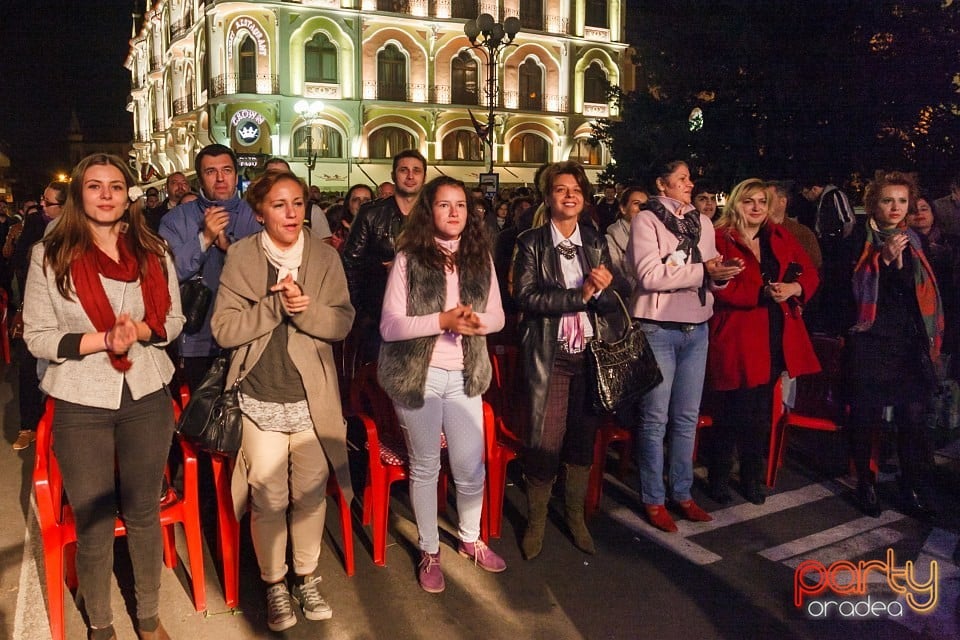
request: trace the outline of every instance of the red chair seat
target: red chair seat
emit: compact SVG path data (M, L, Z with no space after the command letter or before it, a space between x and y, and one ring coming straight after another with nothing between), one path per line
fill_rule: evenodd
M493 370L491 384L483 398L491 409L490 428L485 427L486 482L485 487L485 498L488 508L483 509L481 521L481 534L484 540L489 543L490 538L500 538L502 530L502 517L508 464L518 458L523 448L521 433L526 432L527 412L525 389L520 373L519 349L515 345L503 344L489 344L488 348ZM489 419L485 416L485 426Z

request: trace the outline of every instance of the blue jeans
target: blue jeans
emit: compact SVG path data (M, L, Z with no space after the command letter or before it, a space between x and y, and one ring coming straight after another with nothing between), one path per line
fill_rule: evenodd
M394 403L407 443L410 468L409 474L410 496L418 529L420 550L432 553L439 552L437 490L441 459L441 430L446 434L449 460L457 495L458 536L461 541L471 543L479 538L485 476L482 396L469 397L464 394L464 371L449 371L430 366L427 374L423 407L415 409Z
M641 485L641 493L644 504L659 505L664 503L666 493L663 480L664 444L668 422L670 426L670 440L668 477L672 500L689 501L693 477L693 451L704 379L709 339L707 323L701 323L690 331L664 328L657 324L642 322L642 328L655 355L664 380L643 398L636 446Z

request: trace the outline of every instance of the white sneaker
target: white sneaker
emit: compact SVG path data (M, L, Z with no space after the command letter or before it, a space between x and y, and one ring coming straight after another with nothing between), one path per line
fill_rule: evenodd
M318 576L305 578L303 583L294 586L293 596L302 607L305 617L311 620L325 620L332 617L332 609L324 599L319 592L318 587L322 579Z

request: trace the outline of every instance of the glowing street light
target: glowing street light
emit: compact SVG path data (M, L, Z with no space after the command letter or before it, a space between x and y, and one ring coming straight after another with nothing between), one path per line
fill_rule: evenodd
M324 104L320 101L309 102L306 100L301 100L294 104L294 110L306 123L308 128L307 143L307 153L306 166L308 170L308 187L312 186L312 173L315 167L317 154L313 149L312 137L313 133L313 126L319 115L324 110Z
M494 152L495 107L499 91L497 83L497 59L501 51L512 44L521 27L520 20L514 16L509 17L502 23L495 23L493 17L487 13L483 13L473 20L467 21L464 26L464 32L472 45L469 49L483 49L486 54L487 83L485 92L487 97L488 113L486 124L482 125L478 123L471 112L470 113L477 134L488 147L488 172L493 173ZM464 61L469 61L468 48L460 52L459 57Z

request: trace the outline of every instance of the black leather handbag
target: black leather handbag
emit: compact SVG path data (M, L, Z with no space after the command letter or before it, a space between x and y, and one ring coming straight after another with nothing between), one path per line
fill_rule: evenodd
M632 321L620 296L615 292L610 292L617 297L625 319L625 329L622 337L615 341L604 340L599 334L587 344L586 353L591 397L595 408L614 412L636 403L639 399L662 381L663 377L653 352L638 322Z
M232 456L239 451L242 438L242 411L240 406L239 391L245 363L241 367L237 379L228 388L226 378L230 360L229 355L224 354L217 357L199 385L191 394L190 400L182 412L177 424L177 431L207 451Z
M182 331L187 334L195 334L202 328L212 301L212 291L203 283L202 276L198 275L183 283L180 287L181 306L186 320Z

